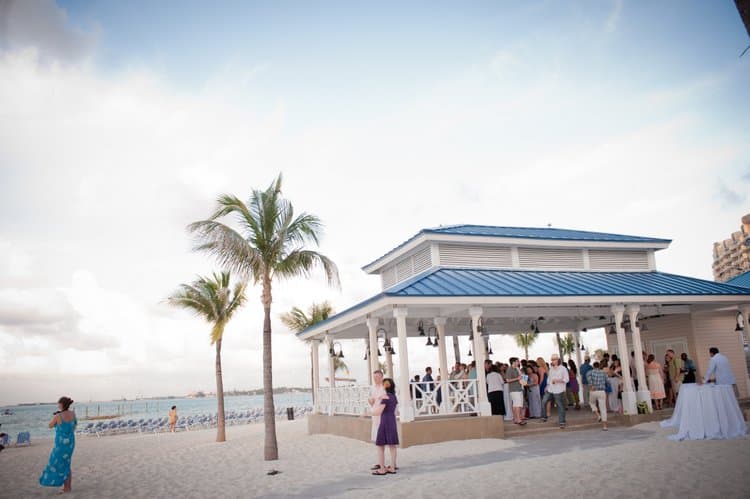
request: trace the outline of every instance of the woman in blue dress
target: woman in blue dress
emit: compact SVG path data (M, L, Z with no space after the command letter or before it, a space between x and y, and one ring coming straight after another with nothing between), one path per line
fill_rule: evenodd
M40 485L54 487L63 486L63 492L71 492L72 481L71 464L72 455L75 447L75 430L77 423L76 414L70 410L73 400L68 397L61 397L58 402L58 410L49 424L49 428L55 428L55 437L54 446L49 458L49 462L39 480Z
M397 447L399 444L396 419L396 409L398 402L395 392L395 384L392 379L387 378L382 381L386 394L380 397L381 403L377 408L375 412L380 412L380 422L375 443L378 450L379 468L373 472L373 475L378 475L395 474L397 469ZM391 459L391 466L385 467L385 446L389 447Z

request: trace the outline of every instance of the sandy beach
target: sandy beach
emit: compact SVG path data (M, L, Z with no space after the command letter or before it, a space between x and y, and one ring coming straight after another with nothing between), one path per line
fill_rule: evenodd
M607 433L595 430L559 433L507 440L473 440L412 447L399 452L400 474L382 477L370 476L368 469L375 459L374 448L363 442L326 435L307 436L305 420L279 423L278 429L281 460L269 463L262 461L263 425L251 425L228 428L228 442L215 444L213 430L158 435L127 435L103 438L79 437L73 463L74 479L72 497L98 498L133 497L414 497L497 497L508 494L554 492L557 497L577 497L584 493L593 497L745 497L750 480L750 443L747 438L728 441L671 442L665 438L671 432L660 429L655 422L628 428L615 428ZM47 460L52 441L36 441L31 448L7 449L0 454L0 497L49 497L58 491L37 486L38 477ZM282 471L273 477L265 474L271 469Z

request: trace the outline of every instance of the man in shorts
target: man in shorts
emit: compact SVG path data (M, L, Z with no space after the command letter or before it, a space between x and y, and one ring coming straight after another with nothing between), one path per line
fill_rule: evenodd
M515 357L509 358L510 366L506 372L506 383L509 387L512 408L513 420L514 424L525 425L526 423L522 415L524 403L523 388L521 381L523 377L519 369L520 364L519 359Z

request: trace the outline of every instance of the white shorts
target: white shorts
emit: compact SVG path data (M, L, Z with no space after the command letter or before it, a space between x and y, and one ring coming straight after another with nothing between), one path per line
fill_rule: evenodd
M524 403L523 392L510 392L512 407L523 407Z

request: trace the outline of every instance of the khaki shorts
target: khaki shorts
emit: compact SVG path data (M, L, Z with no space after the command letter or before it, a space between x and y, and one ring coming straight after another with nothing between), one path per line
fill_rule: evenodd
M512 407L523 407L524 403L523 392L510 392Z

